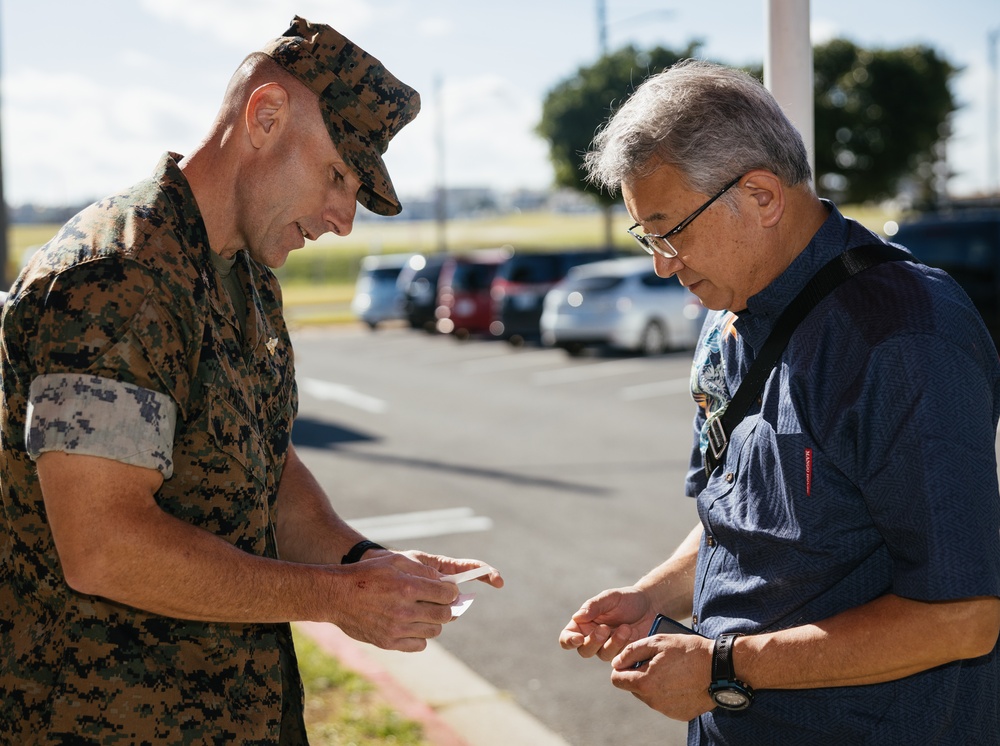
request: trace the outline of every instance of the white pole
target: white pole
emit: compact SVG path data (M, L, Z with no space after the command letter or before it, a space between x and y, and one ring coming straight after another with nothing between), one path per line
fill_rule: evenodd
M766 45L764 67L764 85L775 97L786 114L802 135L815 179L814 89L813 82L813 58L810 34L810 9L809 0L766 0Z
M998 105L997 101L998 71L997 45L1000 38L1000 27L988 33L988 55L990 71L989 76L988 102L987 141L988 178L987 189L993 196L1000 196L1000 162L997 155L1000 136L1000 128L998 128Z

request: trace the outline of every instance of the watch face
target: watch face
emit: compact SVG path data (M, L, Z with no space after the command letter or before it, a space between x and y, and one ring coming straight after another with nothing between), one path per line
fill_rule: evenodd
M735 689L718 689L712 693L714 701L720 706L730 709L742 709L748 706L749 702L747 695L740 691Z

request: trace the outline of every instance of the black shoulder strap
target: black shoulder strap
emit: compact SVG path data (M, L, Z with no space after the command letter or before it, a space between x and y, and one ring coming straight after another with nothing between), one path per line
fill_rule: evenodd
M891 245L879 243L855 247L836 257L819 270L779 317L774 327L723 414L711 422L708 432L708 447L704 457L706 475L709 475L722 460L728 445L729 436L745 415L752 401L759 393L787 345L794 330L819 301L846 280L864 270L887 261L917 261L912 255Z

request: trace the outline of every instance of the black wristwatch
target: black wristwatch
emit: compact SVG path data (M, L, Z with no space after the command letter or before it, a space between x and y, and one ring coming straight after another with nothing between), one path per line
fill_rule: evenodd
M750 686L740 681L736 677L732 654L733 642L740 635L736 633L724 633L716 639L713 647L712 670L712 680L708 690L711 697L718 706L730 710L742 710L747 708L753 703L754 693Z
M342 559L340 564L352 564L360 561L364 553L370 549L385 549L381 545L369 540L363 540L354 545Z

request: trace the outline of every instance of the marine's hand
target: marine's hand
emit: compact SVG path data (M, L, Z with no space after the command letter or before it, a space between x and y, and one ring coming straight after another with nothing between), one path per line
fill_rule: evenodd
M433 555L417 550L408 550L402 554L412 559L436 570L443 575L450 575L481 567L487 567L487 563L472 559L456 559L437 555ZM478 579L496 588L503 588L504 581L499 571L491 567L490 573Z
M629 643L639 639L645 635L654 616L649 600L644 592L634 587L605 590L582 605L559 635L560 644L566 650L575 650L583 657L588 658L597 655L601 660L610 661Z
M411 652L423 650L428 640L440 635L443 625L452 619L451 605L459 594L455 584L439 580L440 573L436 569L401 554L380 552L373 556L351 565L330 566L329 571L338 575L336 590L331 598L331 620L351 637L383 648Z
M630 692L646 705L672 719L687 721L713 709L715 705L708 693L708 686L711 676L712 641L699 635L679 634L665 634L641 639L626 646L613 661L611 679L614 686ZM648 662L637 669L632 667L643 660Z

